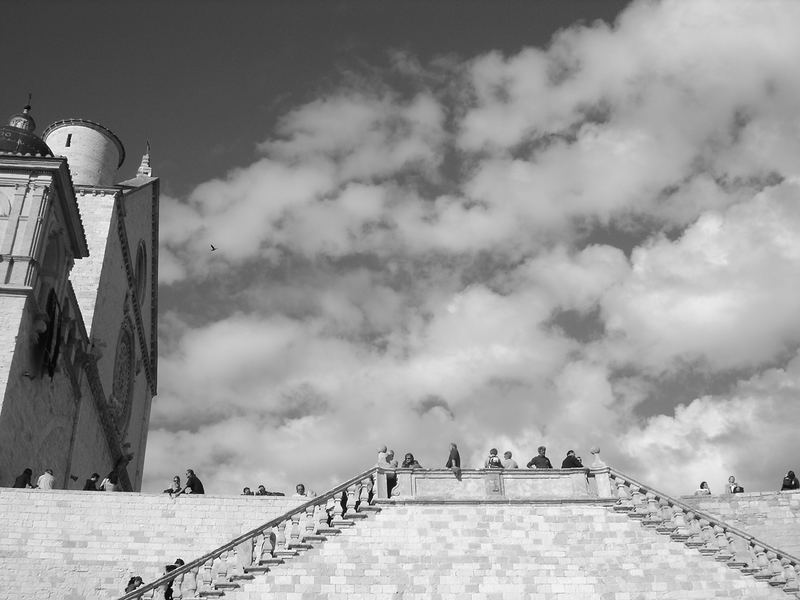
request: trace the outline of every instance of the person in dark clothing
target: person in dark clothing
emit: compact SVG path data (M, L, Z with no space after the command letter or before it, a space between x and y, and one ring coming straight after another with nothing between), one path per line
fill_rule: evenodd
M129 579L128 584L125 589L126 594L137 589L139 587L143 585L143 579L139 576L134 576Z
M552 465L549 459L545 456L546 450L546 446L540 446L538 449L538 455L530 460L527 466L529 468L546 469L553 469Z
M29 488L33 487L31 483L32 473L32 468L26 468L20 475L16 477L12 488Z
M562 463L561 468L583 468L583 465L581 461L575 454L574 450L569 450L565 458Z
M461 476L460 455L456 444L451 441L449 456L446 464L446 468L450 468L457 480L461 481Z
M184 494L204 494L204 488L202 482L196 476L192 469L187 469L186 474L186 484L183 490Z
M167 584L167 586L164 591L164 600L173 600L174 591L173 587L174 579ZM178 558L174 564L167 565L165 568L165 574L170 573L181 566L185 564L182 559Z
M460 468L460 457L459 452L455 443L450 443L450 449L449 456L446 464L446 468Z
M401 468L419 469L422 468L421 464L415 459L412 453L406 453L402 465L401 463Z
M99 478L99 473L93 473L90 478L87 479L83 487L83 491L98 491L96 485Z
M800 482L796 477L794 472L790 470L784 478L782 484L781 491L787 490L791 490L800 489Z

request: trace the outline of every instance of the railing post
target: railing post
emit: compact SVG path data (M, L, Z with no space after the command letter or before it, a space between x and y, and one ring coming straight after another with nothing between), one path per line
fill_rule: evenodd
M349 519L355 511L355 507L357 486L355 485L350 485L346 490L345 499L346 497L346 505L344 513L344 518Z
M661 522L660 513L660 508L657 496L652 492L647 492L646 496L647 502L647 515L644 520L643 524L650 527L655 527Z
M182 598L192 598L196 595L197 587L197 578L199 570L199 566L185 573L181 586L181 592Z
M617 501L617 505L615 506L615 510L624 511L629 511L634 508L628 491L626 479L612 474L611 478L616 487Z
M316 516L317 524L316 531L320 532L327 529L329 526L329 521L332 515L333 507L329 499L326 503L317 505L317 511Z
M368 477L361 481L361 487L359 497L359 510L364 510L362 509L370 504L370 499L369 497L372 490L372 480Z
M375 481L376 491L375 496L380 499L388 499L388 487L387 483L386 472L381 469L376 469L374 477L375 477Z
M301 513L297 512L291 515L291 524L289 544L289 548L300 543L300 525Z
M200 585L198 585L198 591L210 591L212 588L213 576L212 572L213 564L213 557L207 560L202 566Z
M716 539L716 543L718 551L716 557L717 560L725 562L734 557L729 550L728 539L724 528L718 525L713 528L714 530Z
M272 530L264 530L262 538L262 543L260 551L260 555L258 558L258 562L265 561L265 562L272 558L274 549L273 544L273 537L275 541L277 545L277 538Z
M789 592L795 592L800 591L800 585L798 582L798 569L800 569L800 565L796 565L790 560L784 557L781 562L784 566L785 574L787 582L784 591Z
M754 566L758 568L758 572L753 576L757 579L764 580L770 579L772 576L769 560L765 548L757 544L754 545L754 550L756 561Z
M317 505L311 505L306 507L305 530L304 541L306 537L314 535L315 531L315 509Z
M673 522L674 510L669 501L665 498L659 498L659 511L658 515L660 519L660 523L657 526L657 531L666 534L670 534L675 530L675 526Z
M212 569L212 574L215 574L212 580L212 588L218 583L222 583L227 581L227 574L228 564L227 560L228 550L214 558Z
M770 568L772 575L770 581L770 585L781 586L786 583L786 578L784 574L784 570L779 558L775 552L771 551L766 555L770 564Z
M675 506L673 514L673 524L675 528L671 536L673 540L684 542L688 540L692 533L686 521L686 514L682 508Z
M333 511L332 526L337 527L337 526L348 525L349 521L345 520L344 513L345 507L343 507L340 497L336 496L334 499Z
M172 596L173 600L182 600L183 596L182 587L184 579L184 574L178 574L173 580L173 585L172 583L173 590L173 594Z

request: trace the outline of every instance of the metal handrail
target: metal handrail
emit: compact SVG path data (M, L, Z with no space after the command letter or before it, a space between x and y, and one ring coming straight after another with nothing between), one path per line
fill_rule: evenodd
M672 504L692 513L714 525L721 527L724 531L729 531L751 544L759 546L768 551L774 552L778 557L788 559L796 565L800 565L800 559L757 538L749 533L735 527L724 521L671 496L655 489L650 486L645 485L612 467L609 467L610 473L615 476L635 486L641 490L652 493L657 498L664 499Z
M257 536L286 520L297 513L304 513L308 507L315 506L335 497L350 486L360 482L372 475L376 470L375 466L370 468L321 495L316 496L291 510L245 533L204 555L175 569L156 580L122 596L117 600L135 600L143 597L145 593L156 589L182 575L202 566L210 560L217 558L225 552L233 549L240 544Z

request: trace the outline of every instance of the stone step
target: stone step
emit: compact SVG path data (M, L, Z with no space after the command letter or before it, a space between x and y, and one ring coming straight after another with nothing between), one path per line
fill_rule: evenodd
M313 553L302 555L280 569L244 583L242 589L232 592L231 600L261 600L275 596L305 600L330 597L345 600L369 599L388 600L402 596L408 600L425 600L434 589L441 600L460 600L478 598L552 598L560 600L584 598L661 598L671 590L680 590L681 598L703 599L742 598L749 600L773 600L786 596L783 591L742 575L740 571L713 559L717 551L707 558L682 543L643 526L628 513L598 506L429 505L404 504L392 506L318 545Z

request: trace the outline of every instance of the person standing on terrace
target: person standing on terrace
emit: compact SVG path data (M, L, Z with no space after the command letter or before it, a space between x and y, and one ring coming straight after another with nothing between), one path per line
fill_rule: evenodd
M495 448L490 448L489 455L485 461L484 468L495 468L502 469L503 467L502 462L498 455L498 450Z
M583 465L580 459L575 454L574 450L569 450L565 458L562 463L561 468L583 468Z
M539 446L538 451L538 455L531 459L527 465L528 468L545 469L553 469L552 465L549 459L545 456L546 450L546 446Z
M512 457L512 453L509 451L504 452L504 457L501 462L504 469L518 469L519 467L516 461Z

